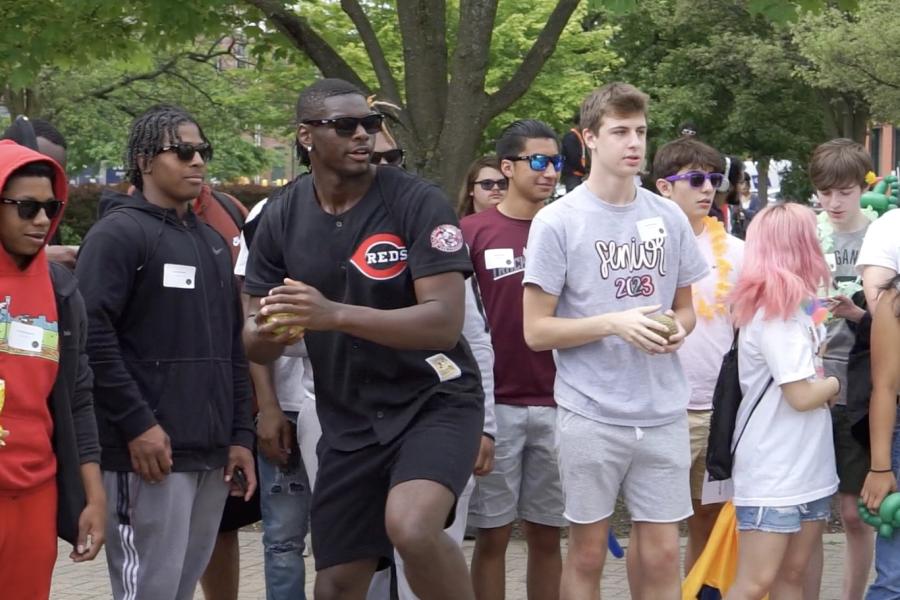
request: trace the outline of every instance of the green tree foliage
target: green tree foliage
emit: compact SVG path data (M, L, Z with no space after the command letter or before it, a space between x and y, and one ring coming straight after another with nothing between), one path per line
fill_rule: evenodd
M801 15L812 12L818 12L831 5L847 11L852 10L857 6L858 0L798 0L749 0L746 4L746 10L753 15L760 15L773 22L784 23L798 19ZM627 15L635 12L640 4L638 0L588 0L588 4L591 10L597 11L602 10L608 11L612 14Z
M677 137L680 124L687 121L695 123L701 138L723 152L757 160L765 173L771 157L804 163L812 148L825 137L821 94L794 73L799 56L790 36L788 25L775 21L754 10L751 1L729 2L714 0L645 0L630 14L612 18L618 32L612 42L612 49L627 59L614 75L638 86L651 95L651 133L655 146ZM760 194L767 192L762 181Z
M167 52L134 51L127 60L103 59L78 67L43 69L39 82L31 90L41 98L40 115L53 121L70 139L69 158L71 172L103 162L119 166L131 120L151 105L163 103L180 105L190 111L198 120L216 149L215 159L209 166L210 176L224 181L254 175L283 160L290 151L288 144L281 153L257 147L253 133L289 139L289 123L293 102L289 94L280 94L280 86L298 72L294 66L272 61L265 73L235 58L235 46L225 40L209 44L200 52L192 46Z
M834 8L802 18L794 29L794 35L802 55L807 60L797 66L800 74L814 86L852 94L864 98L874 118L879 120L900 123L900 66L894 50L900 43L900 3L895 0L860 0L858 11L851 13Z
M12 112L53 113L72 125L79 136L97 129L96 141L83 151L84 160L109 155L124 118L138 103L123 88L102 98L90 95L93 76L115 82L119 77L150 72L176 53L206 51L206 41L237 34L249 41L252 59L262 66L239 83L180 65L187 81L168 76L128 84L143 101L169 95L196 113L222 148L243 143L237 131L252 132L257 124L288 130L290 106L299 88L318 74L345 78L397 105L397 131L410 153L410 166L454 189L466 165L506 121L523 116L543 118L561 130L585 91L615 75L643 84L655 97L654 126L665 135L680 118L695 118L715 142L726 142L734 150L783 156L806 140L817 119L797 116L797 108L809 100L800 87L784 85L782 27L771 25L823 7L827 0L554 0L544 3L513 0L208 0L193 2L179 0L0 0L0 87ZM234 169L247 169L256 159L243 149L234 152ZM84 109L58 106L61 97L85 97L103 101L82 102ZM837 0L843 9L854 0Z
M547 122L561 135L571 127L573 115L585 96L593 89L609 80L611 72L625 61L609 47L614 32L613 27L607 24L584 26L589 17L586 2L578 8L561 36L556 50L525 95L490 122L485 131L482 148L483 152L492 152L494 142L504 127L516 119L531 118ZM527 50L529 41L534 38L551 10L548 6L536 5L527 10L514 2L500 5L491 51L491 68L488 73L487 84L489 89L496 87L510 77L516 64L515 58Z
M792 49L785 28L752 14L744 3L708 1L702 3L686 0L647 0L634 12L614 20L619 32L613 39L612 48L628 58L614 75L639 86L651 96L651 126L655 137L660 143L678 136L678 125L688 120L696 125L702 138L726 153L759 157L797 158L806 154L811 144L822 137L822 119L815 93L810 86L794 76Z

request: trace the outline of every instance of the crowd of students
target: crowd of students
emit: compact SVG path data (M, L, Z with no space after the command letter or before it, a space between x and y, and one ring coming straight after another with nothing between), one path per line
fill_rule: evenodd
M382 107L346 81L325 78L304 89L297 102L297 148L309 170L249 211L203 184L213 149L198 122L177 106L154 106L134 121L126 146L129 192L104 191L98 218L74 258L50 243L62 217L68 191L61 160L27 140L0 141L0 371L7 399L0 415L0 577L6 598L47 599L59 535L73 544L72 560L92 560L104 544L115 599L191 599L199 581L208 599L236 599L240 571L235 530L262 516L267 599L304 599L306 537L312 538L316 599L504 599L505 557L515 521L521 523L528 549L528 598L578 600L598 597L616 499L622 497L632 521L626 564L632 598L680 599L682 578L702 555L725 498L713 493L705 464L722 356L736 347L742 397L734 429L733 494L740 551L729 599L817 599L822 567L822 536L835 493L846 534L843 598L864 597L874 550L877 576L867 598L900 598L900 540L878 538L857 516L857 497L873 510L896 488L900 435L896 414L900 375L900 210L876 218L859 207L873 165L864 148L848 139L825 142L811 155L810 174L824 212L788 202L740 215L741 164L691 135L663 145L652 159L652 190L636 185L646 158L648 97L629 84L611 83L589 93L579 109L580 170L566 170L568 194L551 203L565 163L556 132L538 120L518 120L502 131L494 153L471 164L454 209L438 187L403 170L404 153L386 125ZM476 534L471 566L460 547L467 524ZM688 540L682 565L678 527L686 520ZM568 553L561 553L561 528L568 527Z

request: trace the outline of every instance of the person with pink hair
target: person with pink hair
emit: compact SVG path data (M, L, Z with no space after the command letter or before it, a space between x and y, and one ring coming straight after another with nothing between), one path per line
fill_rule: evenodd
M734 502L739 529L739 554L736 580L726 596L727 600L761 599L768 593L780 599L802 599L805 573L814 547L820 541L830 510L830 500L838 488L829 404L841 392L838 378L817 376L816 357L824 336L817 322L824 312L816 300L817 291L830 282L829 270L817 239L815 213L802 205L788 203L763 209L751 222L746 240L743 269L731 296L735 325L739 327L738 362L743 400L738 412L733 445Z

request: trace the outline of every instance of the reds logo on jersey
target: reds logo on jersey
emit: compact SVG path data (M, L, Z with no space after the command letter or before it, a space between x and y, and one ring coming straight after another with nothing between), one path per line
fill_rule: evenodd
M408 251L402 239L394 234L380 233L369 236L361 243L351 257L350 262L366 277L376 280L386 280L394 278L404 272L407 266Z

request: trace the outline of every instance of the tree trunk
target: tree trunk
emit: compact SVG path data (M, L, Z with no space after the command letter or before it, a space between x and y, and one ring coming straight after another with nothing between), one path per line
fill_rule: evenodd
M341 0L341 5L360 33L381 88L380 95L401 106L397 113L398 125L394 132L407 152L409 168L441 186L452 202L470 162L475 156L483 131L491 119L505 110L526 92L555 49L560 36L580 0L555 0L555 7L535 41L511 77L489 96L485 90L485 79L488 67L492 34L499 0L459 0L459 27L454 55L448 58L446 0L397 0L397 17L403 45L405 85L405 100L400 102L398 89L364 9L365 4L356 0ZM271 25L285 35L297 49L309 57L324 76L344 78L369 92L358 73L285 0L243 0L262 11Z
M446 5L444 0L397 0L397 13L403 47L405 82L406 106L412 125L412 133L417 143L415 166L421 169L433 160L439 143L446 107L448 92L448 64L446 36Z
M438 180L452 201L471 161L475 156L483 131L489 120L486 109L489 97L485 92L485 82L489 64L489 52L498 3L481 0L460 0L459 22L466 25L459 28L456 46L449 66L452 85L448 88L443 122L436 152L426 171L426 176Z
M763 157L756 161L758 178L757 179L757 190L760 209L765 208L768 203L768 175L770 160L768 157Z
M10 114L11 121L21 114L32 118L40 114L40 102L35 90L30 88L14 89L7 87L5 92L6 104Z
M819 92L825 118L825 133L830 138L848 138L862 144L865 140L870 114L868 103L861 97L853 93Z

